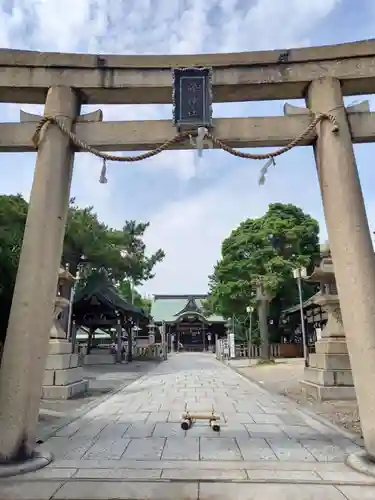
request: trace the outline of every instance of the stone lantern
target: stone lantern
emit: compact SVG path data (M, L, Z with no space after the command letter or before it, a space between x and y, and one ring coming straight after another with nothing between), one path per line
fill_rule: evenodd
M165 321L163 321L160 328L161 340L162 359L165 360L167 360L168 355L167 336L167 332L166 325Z
M149 331L148 336L148 345L150 346L154 344L155 342L155 334L156 326L152 320L149 325L147 327Z
M316 266L313 272L305 281L320 284L320 291L311 299L312 303L322 308L327 313L327 322L321 333L321 338L315 343L315 354L310 355L310 366L304 370L304 379L301 383L305 391L316 399L321 400L348 400L355 399L355 394L345 336L341 315L340 305L336 285L333 263L328 243L321 245L321 260L319 266Z
M57 295L55 301L55 306L54 310L53 323L50 334L50 339L62 339L66 340L67 334L63 329L59 320L59 317L63 310L64 310L70 306L70 302L69 299L62 296L62 291L66 286L68 284L73 282L74 278L67 268L66 269L60 268L59 276L58 278Z
M66 284L73 281L74 279L67 269L60 268L52 327L50 332L49 351L46 363L42 394L42 399L68 399L74 396L87 392L89 384L88 381L83 379L83 371L82 367L78 366L78 354L72 354L71 342L67 338L67 334L63 329L59 320L59 316L66 308L70 306L70 301L61 295L61 291Z

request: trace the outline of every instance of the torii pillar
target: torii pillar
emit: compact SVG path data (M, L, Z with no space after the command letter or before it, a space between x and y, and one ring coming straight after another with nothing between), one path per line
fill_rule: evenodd
M337 119L340 131L336 134L332 133L332 124L327 120L321 121L317 128L317 138L315 146L315 156L335 274L355 387L366 451L369 458L375 461L375 274L375 257L358 174L349 126L343 100L340 83L337 79L323 78L312 82L309 87L307 100L309 108L316 113L324 113L331 112Z
M73 161L73 155L69 138L54 125L49 125L39 146L22 248L0 372L0 464L14 464L18 462L31 461L35 457L36 433L41 392L49 342L65 227L68 210ZM45 106L45 116L58 117L70 130L80 111L80 102L74 90L63 86L53 86L48 90Z

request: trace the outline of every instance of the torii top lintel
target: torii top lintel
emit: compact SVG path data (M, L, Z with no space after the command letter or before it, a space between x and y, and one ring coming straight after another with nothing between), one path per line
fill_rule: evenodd
M375 39L357 42L326 46L271 51L171 56L155 55L133 56L54 53L0 49L0 102L36 103L43 104L47 90L51 85L63 85L80 89L84 103L97 104L125 104L172 103L171 89L172 85L171 68L182 67L210 67L213 71L213 101L220 102L303 98L310 80L330 76L341 80L343 95L354 95L375 93Z

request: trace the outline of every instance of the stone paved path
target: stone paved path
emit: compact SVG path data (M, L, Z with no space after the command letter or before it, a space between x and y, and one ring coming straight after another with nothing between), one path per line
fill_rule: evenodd
M212 500L216 499L263 500L270 498L307 500L344 500L375 499L375 479L356 473L344 465L345 456L351 452L359 450L359 446L334 428L326 425L306 414L288 399L272 395L217 361L209 354L177 354L151 372L120 391L77 420L61 429L43 445L55 454L55 462L41 471L0 481L0 500L21 498L25 500L64 499L122 499L135 498L188 500L193 499ZM186 402L190 411L209 412L214 408L222 417L222 431L216 435L206 423L196 423L185 433L180 427L180 418Z
M85 366L83 368L83 376L89 380L90 384L90 388L88 393L80 397L69 400L42 400L40 408L40 418L37 435L38 439L45 441L60 428L84 413L91 407L96 406L99 402L99 398L106 399L110 393L115 391L132 383L143 375L145 375L155 368L159 364L153 361L150 360L146 361L135 361L129 364L120 364Z

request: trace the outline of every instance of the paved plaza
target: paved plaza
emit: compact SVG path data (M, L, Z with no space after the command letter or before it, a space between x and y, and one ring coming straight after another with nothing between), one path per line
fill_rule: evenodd
M339 430L306 413L290 400L269 393L218 361L210 354L180 354L172 356L149 373L122 389L76 420L62 428L42 446L54 453L55 461L43 470L0 481L0 500L91 499L143 499L264 500L270 498L308 500L346 500L375 499L375 479L352 471L343 463L347 454L361 449L359 444ZM196 423L186 432L180 428L181 415L187 402L189 411L211 412L213 407L222 419L221 433L215 433L206 422Z

